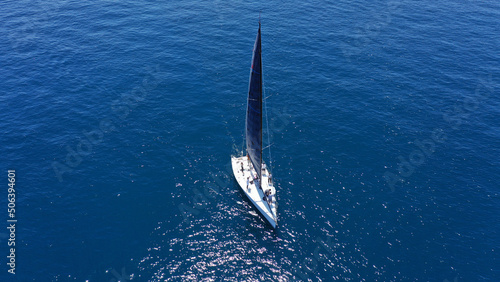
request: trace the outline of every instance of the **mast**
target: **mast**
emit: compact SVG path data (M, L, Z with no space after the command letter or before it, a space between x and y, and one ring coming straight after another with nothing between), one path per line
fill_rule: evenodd
M252 63L250 72L246 124L246 137L247 153L251 161L259 179L259 189L261 185L262 150L262 71L261 48L261 25L259 20L259 27L253 50Z

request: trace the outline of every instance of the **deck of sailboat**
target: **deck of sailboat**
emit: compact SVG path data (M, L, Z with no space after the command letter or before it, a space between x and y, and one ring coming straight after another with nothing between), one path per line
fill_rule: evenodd
M258 181L255 170L248 160L247 156L239 157L231 157L233 173L241 189L259 212L274 229L277 225L277 217L276 190L269 178L269 173L265 165L262 171L262 185L261 183L262 190L259 188ZM270 203L264 200L264 191L268 190L270 188L273 201ZM243 164L243 172L241 168Z

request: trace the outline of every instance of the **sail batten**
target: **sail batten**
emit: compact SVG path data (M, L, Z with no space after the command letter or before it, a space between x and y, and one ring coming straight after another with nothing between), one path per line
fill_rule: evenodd
M250 73L246 123L246 138L247 152L260 181L261 178L262 154L262 73L261 50L261 34L260 21L257 37L255 41L253 52L251 69Z

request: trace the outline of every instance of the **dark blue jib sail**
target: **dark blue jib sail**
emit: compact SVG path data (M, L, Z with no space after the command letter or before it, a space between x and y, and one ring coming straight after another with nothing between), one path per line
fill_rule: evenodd
M261 33L260 22L257 36L254 47L250 75L248 100L246 122L246 136L247 152L260 180L261 178L262 148L262 79L261 44Z

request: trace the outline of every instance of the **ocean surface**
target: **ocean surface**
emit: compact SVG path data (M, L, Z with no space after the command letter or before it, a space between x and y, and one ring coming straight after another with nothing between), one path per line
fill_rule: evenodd
M18 0L0 3L0 216L0 281L361 281L500 281L500 1L401 1L311 1L34 1ZM256 213L239 189L230 169L230 156L242 153L246 102L252 50L261 13L264 79L269 131L264 131L265 145L271 143L271 156L267 150L263 157L271 166L278 192L279 227L273 231ZM15 170L15 275L9 273L8 170Z

